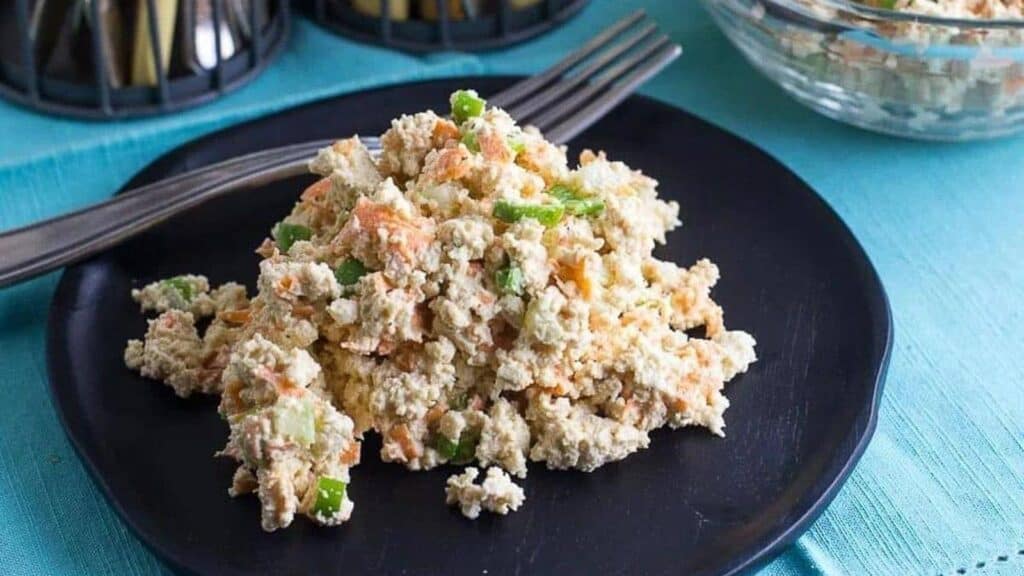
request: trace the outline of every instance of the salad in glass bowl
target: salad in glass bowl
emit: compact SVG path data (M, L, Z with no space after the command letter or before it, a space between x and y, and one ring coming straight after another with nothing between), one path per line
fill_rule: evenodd
M954 141L995 137L1017 132L1024 128L1024 3L1017 0L715 0L701 0L719 26L754 66L801 102L827 116L868 129L913 138Z

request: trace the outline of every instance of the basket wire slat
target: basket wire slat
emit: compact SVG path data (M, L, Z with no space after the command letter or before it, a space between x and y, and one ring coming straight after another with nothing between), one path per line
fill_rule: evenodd
M153 60L154 69L156 73L159 95L159 101L161 110L166 111L170 101L166 72L162 66L161 41L156 9L156 0L146 0L147 8L148 25L150 37L151 56ZM98 34L95 33L96 28L94 25L94 45L98 38ZM92 2L96 4L99 2Z
M28 19L28 0L16 0L16 17L18 25L18 29L21 31L20 40L22 64L25 72L26 84L30 99L34 103L39 103L39 89L34 50L32 40L29 33L30 29Z
M212 0L213 12L213 23L215 32L214 36L215 60L214 75L216 84L216 88L219 93L223 93L224 89L223 67L222 54L222 23L224 18L223 11L223 0ZM254 6L254 3L249 4Z
M284 46L290 30L289 0L250 0L243 10L234 4L231 14L234 25L228 25L227 0L210 0L212 29L213 56L205 66L194 60L168 66L179 54L179 41L195 42L195 30L183 30L184 14L174 13L175 23L172 27L161 21L167 15L158 10L164 0L143 0L136 5L138 11L145 10L144 18L134 20L134 25L149 33L144 59L153 66L148 79L133 84L123 81L110 62L132 60L132 53L111 54L104 42L120 31L112 30L100 0L83 1L82 12L61 13L63 18L82 17L89 26L80 41L91 44L82 57L93 58L86 80L56 76L38 55L33 30L32 4L30 0L15 0L13 8L16 32L6 54L0 54L0 94L24 106L45 112L90 119L113 119L171 112L210 101L254 78ZM179 11L194 0L179 0ZM189 4L197 21L197 4ZM224 34L233 34L232 43L228 44ZM128 37L120 37L126 47L131 44ZM75 43L78 36L61 40ZM126 50L139 50L138 44Z
M507 37L509 28L508 14L509 6L508 4L509 0L499 0L497 7L496 15L498 26L498 32L501 37Z
M249 16L250 35L249 39L250 45L250 68L258 68L261 57L261 51L262 47L260 30L262 30L262 23L260 22L259 13L255 2L249 2Z
M570 18L588 4L588 0L539 0L535 3L514 8L510 0L495 0L485 12L473 15L468 8L453 15L451 0L427 0L419 6L429 5L434 13L417 18L391 13L396 0L378 0L372 13L358 8L349 0L306 0L300 5L316 22L334 32L357 39L414 52L427 52L439 50L486 50L499 48L523 41L546 31Z
M91 1L90 6L91 17L93 24L91 31L91 44L93 56L93 68L98 88L98 95L101 111L105 114L112 114L112 109L110 91L106 68L103 64L101 37L107 33L106 23L101 19L99 1Z
M381 10L380 25L381 36L386 42L390 41L392 36L391 19L388 15L391 13L390 0L382 0Z

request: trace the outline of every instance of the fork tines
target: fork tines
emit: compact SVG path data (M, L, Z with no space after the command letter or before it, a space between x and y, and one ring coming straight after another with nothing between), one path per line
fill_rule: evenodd
M490 103L503 108L522 125L533 124L552 142L564 143L588 127L623 100L639 86L660 71L680 55L681 47L670 40L667 35L658 32L657 26L640 9L612 25L547 70L490 98Z

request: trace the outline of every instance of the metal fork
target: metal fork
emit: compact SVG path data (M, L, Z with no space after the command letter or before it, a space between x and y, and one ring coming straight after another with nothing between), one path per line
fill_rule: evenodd
M310 157L332 141L326 140L289 145L241 156L134 189L94 206L0 235L0 288L83 259L111 247L205 201L236 190L251 187L304 173ZM680 55L682 49L657 31L642 10L621 19L550 68L488 98L489 104L505 108L520 124L537 126L552 142L566 143L599 119L641 85ZM380 148L376 137L362 140L372 152Z

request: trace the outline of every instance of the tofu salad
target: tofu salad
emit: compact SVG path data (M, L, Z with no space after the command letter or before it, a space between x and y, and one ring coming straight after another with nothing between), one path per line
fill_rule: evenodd
M590 471L647 447L654 428L700 426L723 435L724 384L755 362L754 338L725 328L722 309L710 296L720 270L705 258L687 268L653 258L652 251L679 223L679 205L658 199L655 181L602 154L584 150L575 169L569 167L565 151L468 90L452 94L450 117L428 111L394 119L374 152L355 136L321 150L308 166L319 177L257 250L262 257L255 296L233 282L212 289L205 276L176 276L132 291L143 311L155 314L143 339L127 342L126 366L170 386L182 398L196 393L220 395L219 412L231 429L221 454L238 462L229 495L256 494L262 506L262 527L269 532L290 525L297 514L327 527L347 521L354 510L347 491L365 433L376 432L382 439L381 459L420 471L447 464L469 467L447 480L446 501L473 519L483 510L504 514L523 505L524 492L511 478L525 478L530 460L551 468Z

